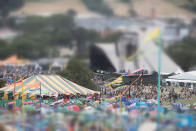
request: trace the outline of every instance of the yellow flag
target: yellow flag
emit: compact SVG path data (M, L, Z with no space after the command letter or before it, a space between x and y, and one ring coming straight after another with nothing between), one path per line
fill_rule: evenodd
M121 76L119 77L106 85L109 87L114 84L118 84L117 83L119 84L123 82L123 80Z
M144 49L145 44L150 41L154 39L155 38L157 38L160 34L160 27L156 27L153 31L148 34L141 46L137 49L135 53L128 57L123 60L126 60L131 61L137 57L140 52L143 47Z
M160 34L160 27L155 28L149 35L148 35L144 41L144 43L149 42L147 41L153 40L153 39L158 37Z

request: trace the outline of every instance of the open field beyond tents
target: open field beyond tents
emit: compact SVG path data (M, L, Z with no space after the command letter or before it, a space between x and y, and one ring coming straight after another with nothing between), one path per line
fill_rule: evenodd
M59 0L43 1L40 0L36 1L30 1L25 3L24 7L14 12L14 14L18 14L37 15L48 15L61 13L65 13L69 10L71 9L77 12L78 14L83 15L93 15L97 14L93 12L89 10L88 10L81 0ZM162 17L169 16L185 16L190 17L195 15L191 12L179 7L178 4L176 4L172 2L161 0L135 0L134 3L133 7L136 12L137 13L142 16L151 16L153 8L156 13L156 16L164 16ZM107 4L112 8L115 15L120 16L129 16L129 11L132 7L130 3L125 3L117 1L108 1Z
M154 8L154 12L155 10L157 16L186 16L190 17L194 15L195 14L191 12L179 7L171 2L170 2L163 0L136 0L134 3L134 8L136 12L140 15L145 16L151 16L152 12L153 7Z
M15 14L19 14L23 13L29 15L48 15L61 13L65 13L69 10L71 9L81 14L87 14L89 15L94 14L86 8L84 4L79 0L55 0L51 1L43 2L45 1L32 2L34 1L26 2L25 4L22 8L14 12Z

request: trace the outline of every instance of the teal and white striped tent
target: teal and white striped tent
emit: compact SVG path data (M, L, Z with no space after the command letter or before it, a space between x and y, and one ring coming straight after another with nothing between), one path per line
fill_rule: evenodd
M98 93L97 91L94 91L81 86L62 77L57 75L36 75L23 80L23 89L24 93L35 94L39 95L40 91L38 86L38 90L31 91L35 88L31 87L25 87L25 85L28 85L39 82L41 83L41 89L42 95L46 95L61 94L80 94L84 95ZM7 86L0 89L0 93L7 94L13 94L14 89L14 85L9 85L11 86ZM17 93L20 94L22 93L21 83L17 83L16 86L15 91L16 95Z

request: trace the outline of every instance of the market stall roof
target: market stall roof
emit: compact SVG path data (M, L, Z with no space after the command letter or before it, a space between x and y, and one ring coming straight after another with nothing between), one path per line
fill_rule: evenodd
M38 90L33 90L34 88L35 87L24 86L26 85L30 85L34 83L39 82L41 83L41 89L42 95L62 94L78 94L76 93L83 94L91 94L98 93L98 92L85 88L64 78L57 75L38 75L27 78L23 81L24 93L37 94L39 94L39 90L40 88L38 86ZM0 92L13 92L14 90L14 84L11 85L6 87L5 87L1 89L0 88ZM15 91L19 93L21 93L22 92L21 83L17 83L16 86ZM33 91L31 91L32 89Z

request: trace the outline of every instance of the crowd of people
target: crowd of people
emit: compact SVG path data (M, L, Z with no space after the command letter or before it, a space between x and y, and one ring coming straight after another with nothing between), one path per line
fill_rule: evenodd
M1 66L0 69L0 78L12 78L16 77L16 79L21 77L26 78L27 78L33 75L38 73L42 73L42 72L40 68L36 68L35 65L25 65L17 66L13 66L9 65L11 66Z
M100 79L93 79L101 85L100 94L89 94L85 95L79 94L57 94L53 96L42 96L41 98L42 102L40 106L40 97L38 94L35 99L36 100L27 99L24 106L25 108L25 118L26 123L25 128L28 130L47 130L56 129L61 130L76 131L81 130L88 131L101 130L105 131L114 130L139 130L136 128L141 128L146 122L151 124L155 124L156 120L154 117L156 110L158 93L157 86L147 85L149 86L144 85L140 83L135 84L128 89L129 85L123 85L116 88L108 88L105 83L105 82ZM170 101L170 104L176 103L178 99L185 99L189 100L194 94L193 90L189 88L165 87L161 85L161 106L165 110L161 112L163 116L167 116L161 119L161 126L166 130L168 125L173 126L175 130L179 129L183 129L187 127L187 125L182 127L179 126L175 123L179 122L178 114L174 110L178 110L172 107L169 112L167 107L164 106L164 101ZM1 125L0 123L0 129L5 130L5 125L9 125L10 121L13 121L13 118L9 116L14 108L13 104L11 105L12 100L11 102L7 102L2 108L1 112L3 116L0 115L0 122L5 120L3 118L7 117L9 121L7 124ZM13 127L22 130L22 124L18 122L21 121L21 114L22 110L16 112L15 117L16 121ZM137 119L140 115L140 127L138 125ZM181 111L185 111L184 107L179 107ZM116 97L120 95L121 93L123 97ZM17 107L22 107L20 104L20 106L16 104ZM188 126L192 127L191 122ZM7 110L11 112L6 114ZM127 88L127 90L123 95L123 93Z
M177 87L165 86L161 86L160 102L162 103L166 102L173 103L171 102L176 102L179 100L188 100L192 99L192 97L196 95L196 88L186 87ZM158 87L153 85L148 85L136 84L132 86L131 86L124 95L125 96L128 98L134 98L149 99L153 99L157 100L158 94ZM106 85L108 84L102 84L101 89L101 93L107 95L113 96L117 96L123 93L123 91L127 89L130 86L128 85L120 85L120 87L114 88L110 88ZM101 80L99 78L99 84Z

